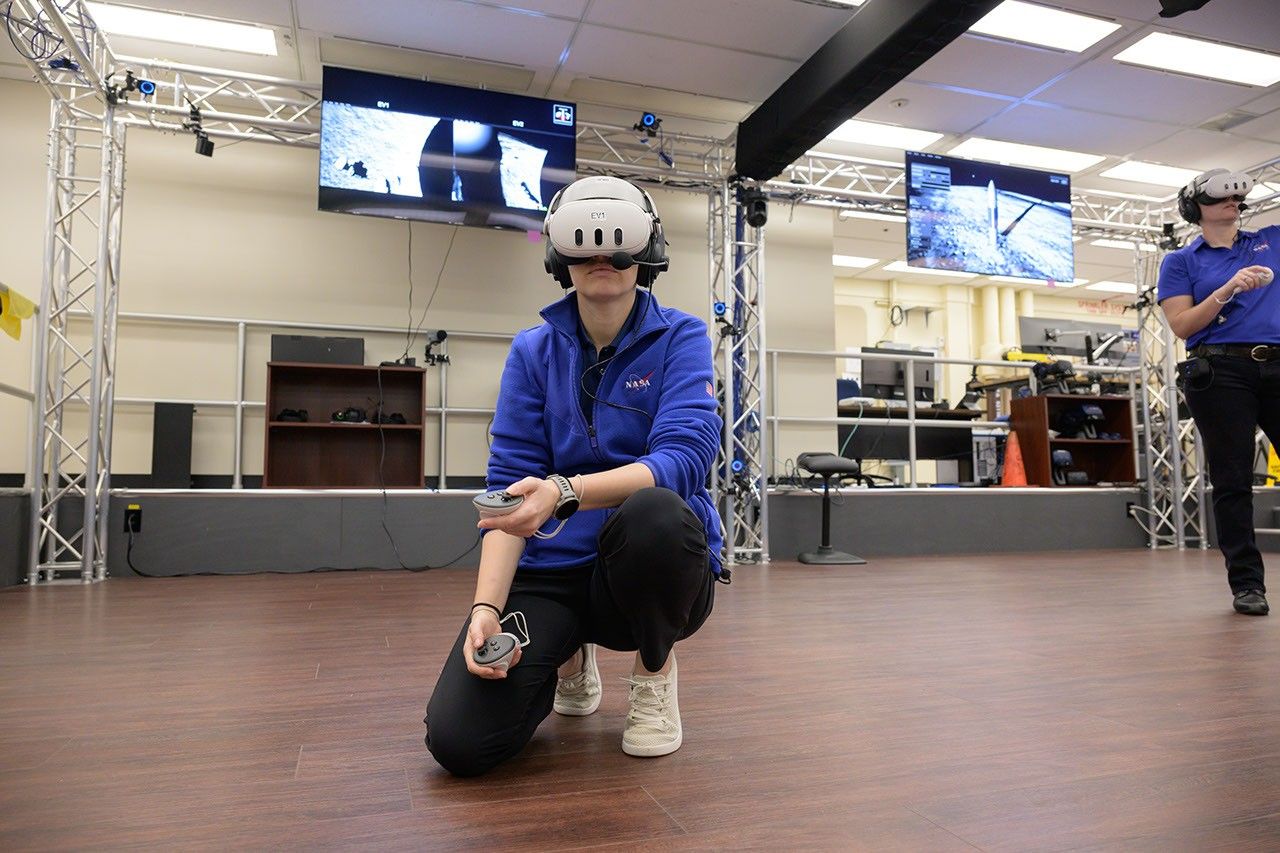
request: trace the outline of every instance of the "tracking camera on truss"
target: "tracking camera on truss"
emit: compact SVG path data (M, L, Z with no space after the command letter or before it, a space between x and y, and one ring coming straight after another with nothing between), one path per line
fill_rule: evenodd
M189 118L183 122L183 128L192 131L196 138L195 151L200 156L213 157L214 144L202 127L202 118L199 108L189 101Z
M633 125L633 129L646 135L651 138L657 135L661 128L662 119L651 112L644 112L641 117L640 120Z

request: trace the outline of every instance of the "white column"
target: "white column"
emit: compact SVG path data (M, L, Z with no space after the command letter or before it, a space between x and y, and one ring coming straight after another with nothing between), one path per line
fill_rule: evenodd
M1016 299L1016 293L1012 287L1000 287L1000 343L1005 349L1018 345Z

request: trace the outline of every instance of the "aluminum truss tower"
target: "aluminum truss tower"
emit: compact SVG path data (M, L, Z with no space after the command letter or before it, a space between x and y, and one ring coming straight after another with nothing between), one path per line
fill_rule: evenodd
M1142 361L1141 402L1143 466L1147 500L1145 527L1150 548L1184 548L1190 543L1202 548L1208 548L1205 494L1205 472L1198 434L1190 417L1181 417L1186 410L1181 391L1176 384L1175 364L1181 358L1182 344L1172 333L1156 300L1157 275L1164 253L1139 253L1136 272L1139 293L1139 343Z
M737 183L724 182L717 192L709 193L708 232L715 372L720 410L724 419L722 447L713 473L713 496L722 512L724 527L724 555L726 564L768 562L768 509L764 496L768 466L764 436L765 369L764 230L747 224Z
M8 5L5 19L11 35L37 77L52 96L41 307L32 360L32 449L27 477L33 495L28 582L75 576L84 583L105 578L106 503L109 489L124 172L125 130L105 93L113 62L109 47L81 2L16 0ZM72 322L72 310L82 309L92 317L88 331Z

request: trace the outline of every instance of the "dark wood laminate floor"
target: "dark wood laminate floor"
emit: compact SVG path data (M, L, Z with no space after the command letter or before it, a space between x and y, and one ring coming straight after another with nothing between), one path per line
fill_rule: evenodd
M524 754L482 780L454 780L436 766L422 745L422 712L445 652L470 601L473 572L361 573L111 581L101 585L0 592L0 848L351 849L519 848L1028 850L1039 849L1280 849L1280 615L1263 619L1234 616L1217 553L1127 551L876 560L866 567L741 567L705 629L678 649L685 746L666 759L633 759L619 751L628 655L602 653L605 699L592 718L549 718Z

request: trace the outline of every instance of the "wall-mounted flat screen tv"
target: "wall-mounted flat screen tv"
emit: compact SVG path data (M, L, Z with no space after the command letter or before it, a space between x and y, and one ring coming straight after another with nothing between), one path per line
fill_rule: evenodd
M331 67L323 68L319 190L319 206L322 210L480 226L529 230L540 230L547 206L556 192L576 177L575 104Z
M1070 182L1069 175L1011 166L984 163L919 152L906 152L907 204L907 264L935 269L1063 282L1074 280L1074 253L1072 237Z

